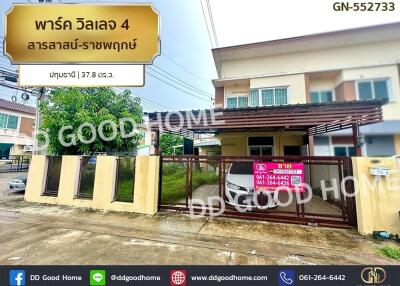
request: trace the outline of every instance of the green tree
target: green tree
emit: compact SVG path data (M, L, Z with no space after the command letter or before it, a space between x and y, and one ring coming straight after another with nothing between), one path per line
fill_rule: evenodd
M126 138L122 137L119 121L122 118L131 118L138 124L142 123L143 119L143 111L138 98L133 98L130 91L126 90L118 94L111 88L56 88L51 93L40 105L41 121L41 130L46 131L49 135L49 153L62 155L65 154L92 154L96 152L116 153L123 152L131 152L139 139L139 134ZM117 134L114 140L108 141L103 140L98 134L99 124L108 119L117 125ZM90 144L83 143L78 137L78 127L84 123L92 124L96 129L96 139ZM58 137L60 129L66 126L71 126L61 134L65 142L71 142L72 137L76 140L76 144L68 147L62 145ZM110 124L105 124L102 129L105 137L111 137L113 130ZM92 132L90 128L86 127L82 129L82 138L87 139L92 138ZM133 125L128 122L124 122L124 128L126 133L130 133L133 129ZM39 140L44 141L43 135Z
M183 137L171 134L162 134L160 140L160 148L162 153L166 155L173 155L173 146L183 145ZM183 147L179 148L176 148L176 155L182 155L183 153Z

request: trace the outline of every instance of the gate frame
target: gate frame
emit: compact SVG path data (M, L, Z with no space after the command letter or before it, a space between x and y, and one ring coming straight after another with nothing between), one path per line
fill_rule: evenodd
M189 201L192 197L192 181L193 165L194 161L218 164L218 174L219 196L224 198L225 194L226 170L226 165L234 162L278 161L302 162L309 167L310 179L312 182L312 176L311 165L332 165L338 167L339 179L339 185L340 189L342 179L349 176L353 176L352 162L351 157L343 156L231 156L177 155L160 155L160 169L158 210L172 211L188 213L190 210L189 205ZM227 204L224 211L221 216L248 219L255 219L276 222L323 226L338 228L348 228L357 227L355 196L345 198L341 189L339 199L342 215L338 215L318 213L306 212L304 204L298 204L296 195L296 212L275 210L260 212L255 211L241 213ZM162 165L169 162L186 162L186 200L185 204L170 204L161 202L162 186ZM191 204L193 213L202 213L205 209L208 216L210 208L220 210L221 206L219 202L218 206L214 205L208 205L203 209L201 205ZM348 194L354 194L354 184L353 180L346 180L344 187ZM300 197L303 198L303 193L300 193Z

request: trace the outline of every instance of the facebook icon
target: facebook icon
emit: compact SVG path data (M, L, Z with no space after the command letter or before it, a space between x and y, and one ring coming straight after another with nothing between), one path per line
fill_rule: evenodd
M12 286L24 286L25 284L25 271L23 270L10 270L9 275L9 285Z

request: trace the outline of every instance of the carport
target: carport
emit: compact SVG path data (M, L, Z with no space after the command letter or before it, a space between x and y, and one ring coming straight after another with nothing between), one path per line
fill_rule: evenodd
M300 193L300 201L296 196L296 201L284 209L280 207L261 211L255 210L242 213L229 206L223 209L223 215L228 216L293 223L308 224L314 224L333 227L350 227L356 225L355 204L353 197L345 197L340 192L340 198L324 201L314 194L314 184L326 179L319 173L324 168L340 182L345 178L352 175L352 163L350 157L330 157L312 156L312 136L344 129L351 128L354 148L357 156L361 156L361 143L359 139L359 126L382 122L382 105L386 102L378 100L367 101L338 102L319 104L302 104L268 107L261 107L234 109L218 109L152 113L148 114L151 128L156 134L154 144L158 154L160 133L167 132L183 136L187 138L194 138L203 133L213 133L219 135L225 132L251 132L255 131L284 132L299 131L304 132L304 142L308 143L308 156L196 156L192 155L176 156L161 156L160 208L168 210L201 212L205 209L216 211L222 208L221 202L208 203L200 205L190 204L191 200L197 197L206 197L210 192L210 188L206 185L213 185L216 194L226 201L226 181L227 171L232 164L236 162L248 163L259 162L299 162L305 165L306 180L313 188L312 199L309 205L300 202L304 197L304 193ZM171 194L171 190L178 189L178 183L174 184L165 172L165 168L175 164L183 172L180 177L184 177L183 187L180 194ZM216 177L214 181L198 185L201 178L207 178L213 175L202 170L202 164L215 165ZM352 181L346 181L344 185L345 190L349 195L355 191ZM203 188L205 193L199 193ZM319 192L316 186L315 191Z

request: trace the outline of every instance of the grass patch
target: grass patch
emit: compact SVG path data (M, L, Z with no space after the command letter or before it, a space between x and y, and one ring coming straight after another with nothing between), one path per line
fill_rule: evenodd
M116 199L117 201L128 202L133 202L133 180L119 180L118 182L116 195Z
M393 259L400 260L400 247L386 246L382 248L381 247L380 251L383 255Z
M186 173L183 171L179 171L175 173L169 173L165 174L163 171L162 182L161 202L166 203L176 203L180 200L186 198ZM218 175L214 172L209 172L193 171L192 180L192 191L199 187L206 184L214 184L218 183Z

